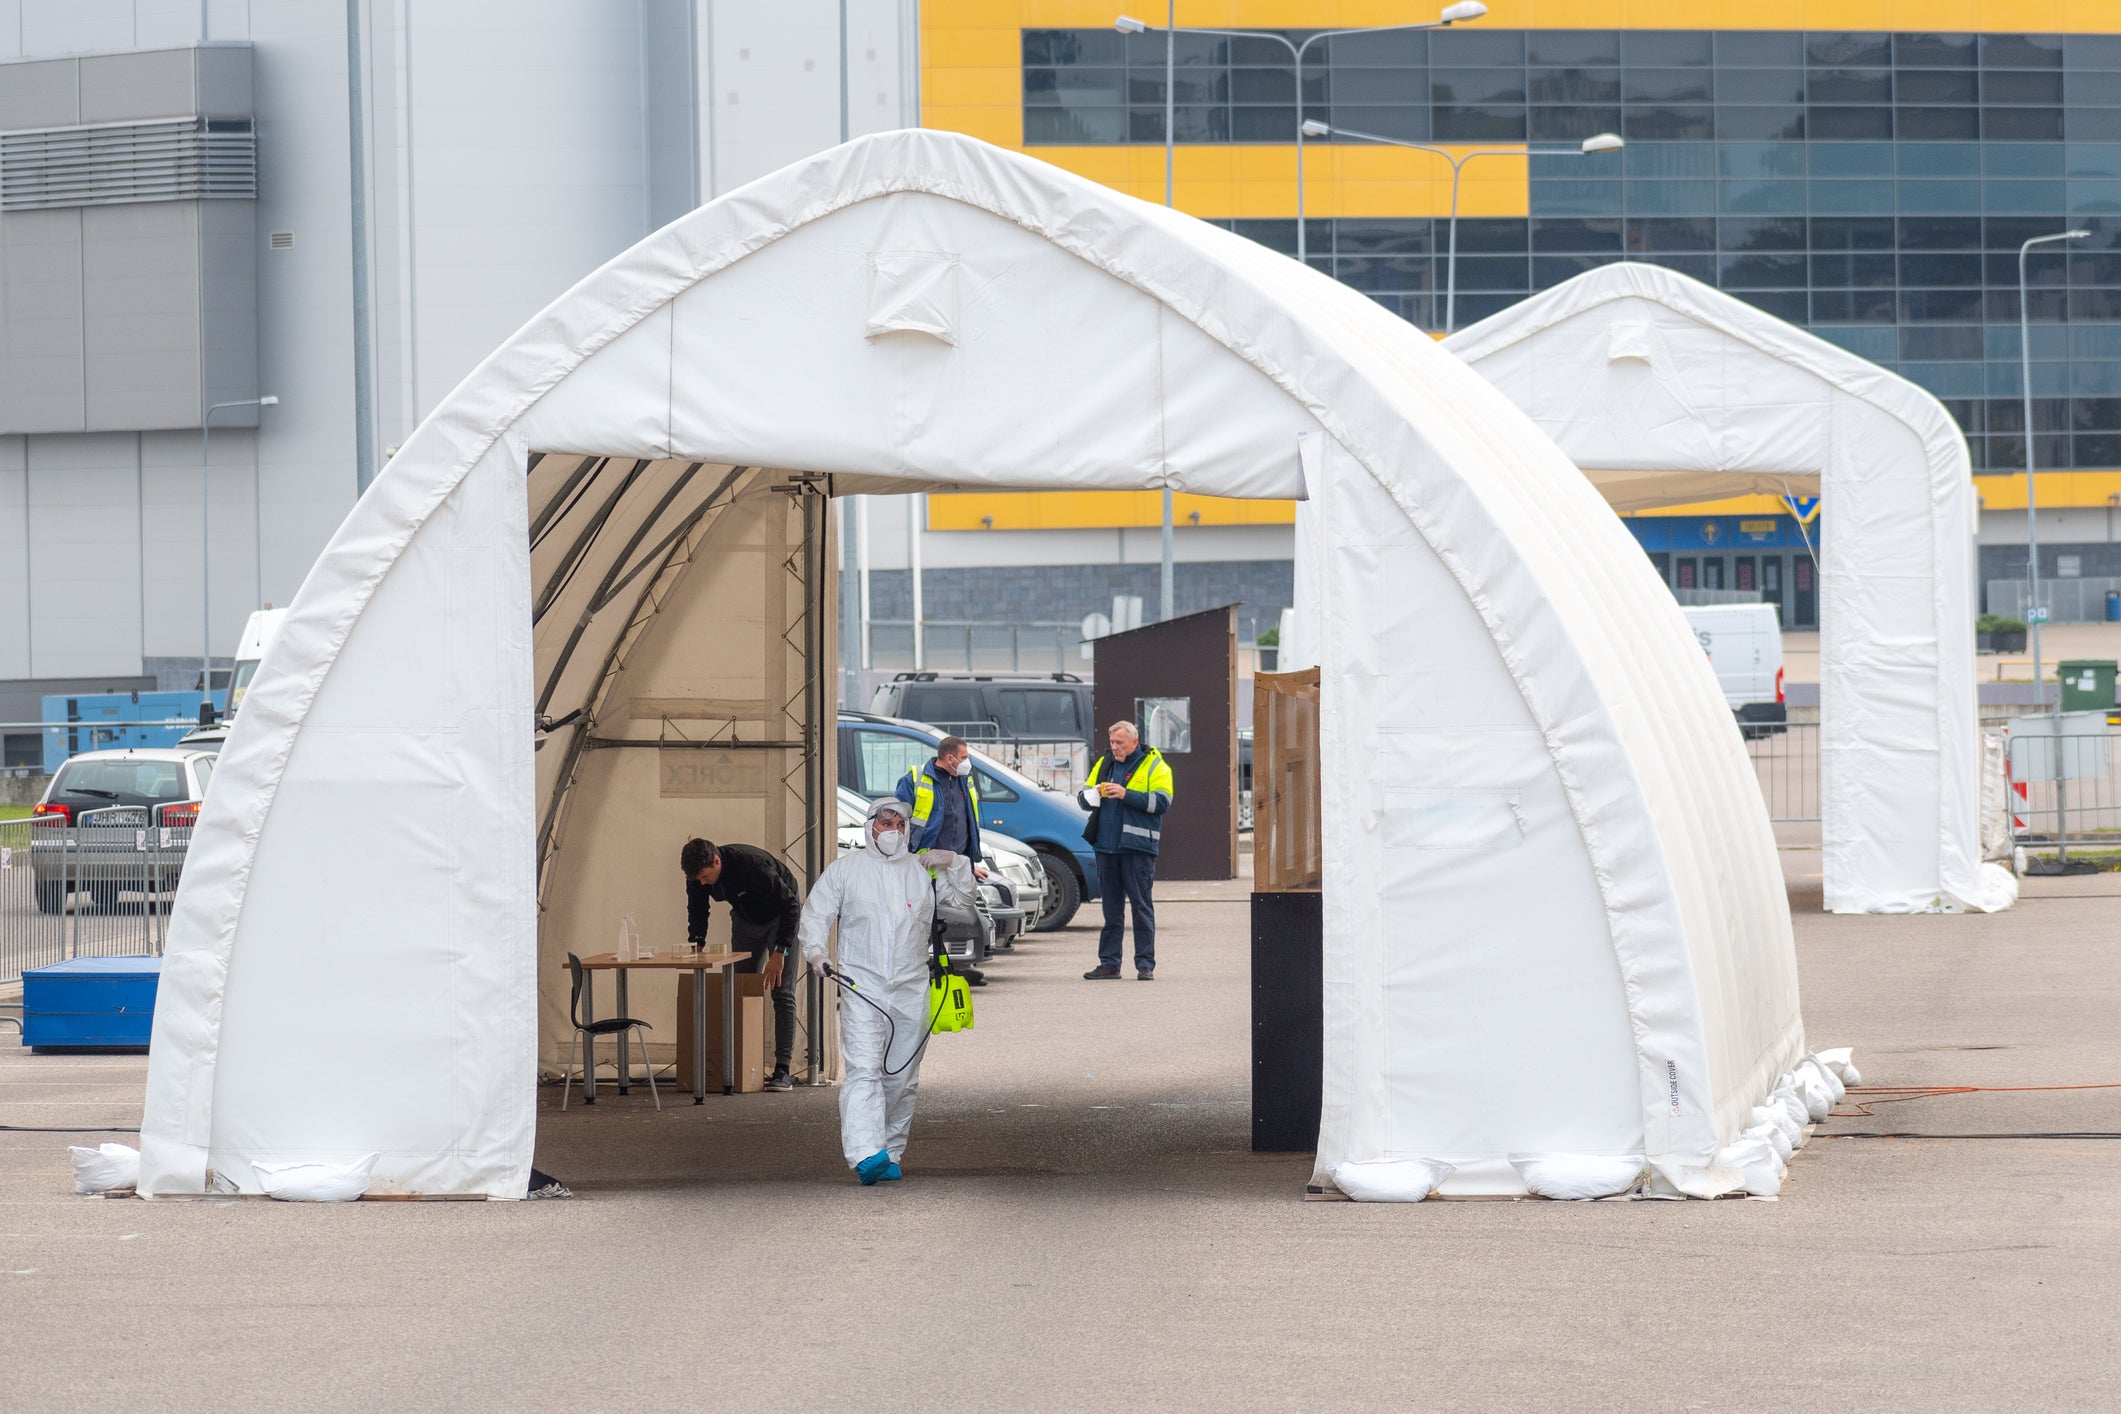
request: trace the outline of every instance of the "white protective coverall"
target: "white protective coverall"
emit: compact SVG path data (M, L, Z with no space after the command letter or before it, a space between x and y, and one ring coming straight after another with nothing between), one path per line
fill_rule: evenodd
M904 847L904 803L888 798L872 805L865 848L854 850L827 867L804 902L799 930L803 959L813 967L827 959L827 942L832 923L840 925L838 969L874 1007L856 997L840 996L839 1013L843 1075L839 1098L844 1153L850 1168L883 1149L899 1162L909 1134L918 1086L918 1054L928 1026L929 940L935 895L924 859L940 867L954 862L957 856L938 850L917 858ZM876 838L890 828L899 831L901 844L887 857ZM890 1012L896 1031L878 1009Z

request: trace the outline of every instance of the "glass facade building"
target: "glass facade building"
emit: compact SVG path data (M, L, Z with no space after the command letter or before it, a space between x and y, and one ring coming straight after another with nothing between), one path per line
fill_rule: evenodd
M1302 75L1302 117L1407 141L1463 146L1569 145L1606 130L1627 138L1622 154L1532 156L1523 216L1460 219L1457 317L1460 327L1605 261L1640 260L1681 270L1911 378L1937 395L1965 429L1976 471L2022 469L2025 455L2019 340L2018 245L2027 238L2082 226L2090 239L2036 250L2030 265L2035 450L2042 468L2121 468L2121 34L2000 34L1508 29L1473 26L1442 31L1337 37L1313 44ZM1098 29L1022 29L1022 145L1079 149L1164 144L1165 36ZM1298 83L1287 48L1273 40L1182 35L1177 39L1176 138L1180 144L1289 144L1296 138ZM1427 217L1313 218L1306 233L1311 262L1426 328L1442 327L1446 222ZM1295 221L1228 219L1237 231L1294 254Z

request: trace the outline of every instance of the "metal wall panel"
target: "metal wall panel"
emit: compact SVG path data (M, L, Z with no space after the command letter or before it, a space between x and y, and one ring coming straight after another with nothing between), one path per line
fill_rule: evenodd
M80 122L78 60L70 58L8 64L0 73L0 130L56 126Z
M91 432L196 426L202 409L200 202L155 202L80 209L83 254L82 341L86 387L85 428Z
M0 64L0 130L84 127L109 147L64 148L63 161L41 139L22 139L21 161L60 162L52 171L104 174L111 180L25 178L44 200L81 203L0 213L0 434L196 428L209 404L258 394L257 212L255 200L138 199L140 195L192 195L200 186L128 188L127 145L96 125L198 116L249 117L251 52L248 44L215 44ZM256 425L256 410L233 410L220 426Z
M0 215L0 432L26 433L84 430L84 403L81 211L74 208Z
M0 656L0 679L29 676L29 620L26 608L33 596L27 511L26 437L0 435L0 607ZM39 714L34 709L26 716L0 716L0 720L32 720ZM0 712L5 712L8 699L0 696Z
M77 60L80 76L80 116L76 121L87 124L184 115L200 111L196 105L194 49L184 48L89 56Z
M30 566L39 590L29 607L34 649L31 676L92 676L114 671L138 672L140 602L138 437L129 433L29 438Z

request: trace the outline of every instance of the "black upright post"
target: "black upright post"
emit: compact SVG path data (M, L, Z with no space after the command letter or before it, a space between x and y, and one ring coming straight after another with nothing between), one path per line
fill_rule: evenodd
M1253 893L1252 898L1252 1149L1261 1152L1310 1152L1316 1149L1322 1097L1322 895L1317 891Z

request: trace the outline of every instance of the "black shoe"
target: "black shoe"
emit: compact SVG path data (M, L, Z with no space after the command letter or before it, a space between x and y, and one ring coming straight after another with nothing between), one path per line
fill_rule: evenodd
M1153 968L1137 969L1137 980L1147 981L1154 980L1154 969Z
M788 1070L784 1067L775 1070L765 1083L765 1088L774 1091L789 1091L793 1089L792 1079Z
M1110 967L1099 966L1083 974L1085 980L1101 980L1118 979L1121 975L1120 969L1116 966Z
M978 988L988 985L984 972L978 969L968 968L959 968L958 973L965 978L969 987Z

